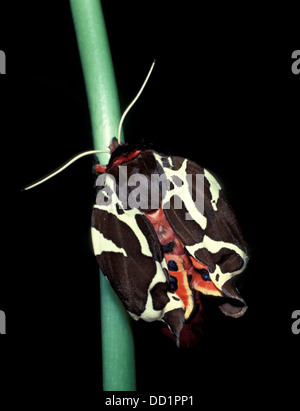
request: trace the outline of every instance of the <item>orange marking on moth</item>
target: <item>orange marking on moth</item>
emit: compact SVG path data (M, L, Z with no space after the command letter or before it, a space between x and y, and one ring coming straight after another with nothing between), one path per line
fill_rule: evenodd
M151 213L145 213L145 215L149 220L154 228L160 243L163 246L173 242L173 247L172 251L163 253L167 263L172 259L177 265L177 271L173 271L169 269L169 275L177 278L178 289L173 292L181 298L185 306L185 318L188 319L194 308L194 298L192 289L199 291L204 294L219 296L223 295L221 291L216 287L212 281L204 281L201 276L198 270L204 269L208 270L207 266L194 258L188 254L183 244L174 232L171 226L170 226L162 209L158 209Z
M197 260L191 256L189 257L192 263L192 265L187 275L191 275L192 277L190 282L190 286L194 289L201 292L201 293L206 294L217 296L223 296L223 294L215 285L212 281L204 281L201 276L196 270L204 269L208 270L207 266Z

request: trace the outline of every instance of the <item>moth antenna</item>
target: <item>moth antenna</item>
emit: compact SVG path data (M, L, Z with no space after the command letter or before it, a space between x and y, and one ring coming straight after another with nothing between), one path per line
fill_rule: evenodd
M110 151L104 150L90 150L79 154L70 159L70 160L50 174L30 185L26 186L23 190L28 190L33 188L41 184L55 176L64 170L77 160L85 156L98 153L110 153ZM123 124L125 118L129 111L138 99L145 87L149 79L155 64L155 59L152 64L145 80L139 91L132 102L129 105L124 112L120 120L118 131L118 144L120 144L122 124Z
M23 190L28 190L33 188L41 184L50 179L64 170L77 160L85 156L98 153L109 153L109 151L107 150L91 150L80 153L73 157L63 165L51 173L41 179L30 185L26 186Z
M121 131L124 120L126 116L132 107L136 102L140 96L146 85L149 79L154 67L156 61L154 60L152 64L145 80L139 91L133 100L126 109L123 114L120 121L118 131L118 144L122 143L121 142Z

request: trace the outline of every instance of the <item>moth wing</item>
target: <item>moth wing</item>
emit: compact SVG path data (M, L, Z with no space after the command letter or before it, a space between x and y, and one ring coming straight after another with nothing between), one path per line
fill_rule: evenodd
M169 290L168 273L165 262L157 236L151 224L141 211L134 209L123 209L122 204L115 198L110 205L97 201L94 207L92 217L92 237L94 252L101 269L127 310L134 319L142 319L146 321L162 320L167 324L178 340L184 319L184 306L181 300Z
M211 280L224 297L229 297L227 301L219 307L224 314L235 317L243 315L247 308L245 302L234 285L232 279L244 270L248 260L246 246L233 211L224 195L222 188L212 174L194 162L180 157L166 157L160 159L167 177L171 182L171 188L163 203L164 212L171 226L184 245L187 250L194 259L208 267Z

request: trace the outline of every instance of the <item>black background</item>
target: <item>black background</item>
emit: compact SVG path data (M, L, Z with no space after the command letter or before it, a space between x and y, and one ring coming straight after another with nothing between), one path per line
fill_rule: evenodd
M300 77L291 72L292 52L300 48L296 12L291 6L262 9L251 4L228 6L213 4L209 7L195 2L150 2L103 0L103 6L119 92L121 111L125 109L141 85L152 62L156 58L155 70L141 98L125 121L124 130L126 142L147 142L159 151L190 158L213 172L221 182L235 210L249 246L250 256L249 267L241 277L242 293L250 308L243 318L236 320L225 317L212 305L203 343L191 350L179 350L163 337L155 324L133 323L136 341L137 382L139 391L193 393L197 398L233 404L266 403L278 399L293 400L299 367L299 337L291 332L292 312L300 308L298 254L299 209L298 170L299 101ZM8 74L0 76L1 110L1 224L2 250L0 294L0 309L5 311L7 319L7 337L1 337L1 375L24 399L33 400L42 392L44 400L62 395L68 401L77 396L89 397L101 391L101 356L99 278L90 238L90 218L94 197L91 158L84 158L56 178L31 191L21 192L21 188L58 167L74 154L92 147L92 135L81 67L68 1L46 2L32 1L0 6L0 49L6 52Z

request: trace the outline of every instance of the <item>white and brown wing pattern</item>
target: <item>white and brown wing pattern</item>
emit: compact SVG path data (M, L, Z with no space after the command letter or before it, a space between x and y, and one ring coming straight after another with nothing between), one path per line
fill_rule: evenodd
M246 268L248 259L246 246L239 226L236 220L235 215L223 192L222 188L212 174L194 162L180 157L164 157L156 154L157 161L162 165L165 173L173 184L164 203L164 212L171 226L180 239L191 256L208 267L210 278L218 289L222 291L224 296L230 299L219 307L226 315L237 317L243 315L247 308L245 302L231 280ZM180 194L179 187L184 189ZM181 203L180 208L175 205Z
M92 218L92 238L95 255L102 271L123 303L130 315L136 320L141 319L148 321L162 320L169 326L174 335L179 336L184 319L184 306L181 300L173 293L169 292L169 277L163 254L155 232L150 222L139 209L125 209L114 192L110 204L103 204L103 201L97 201L94 207ZM98 200L102 197L97 195Z

